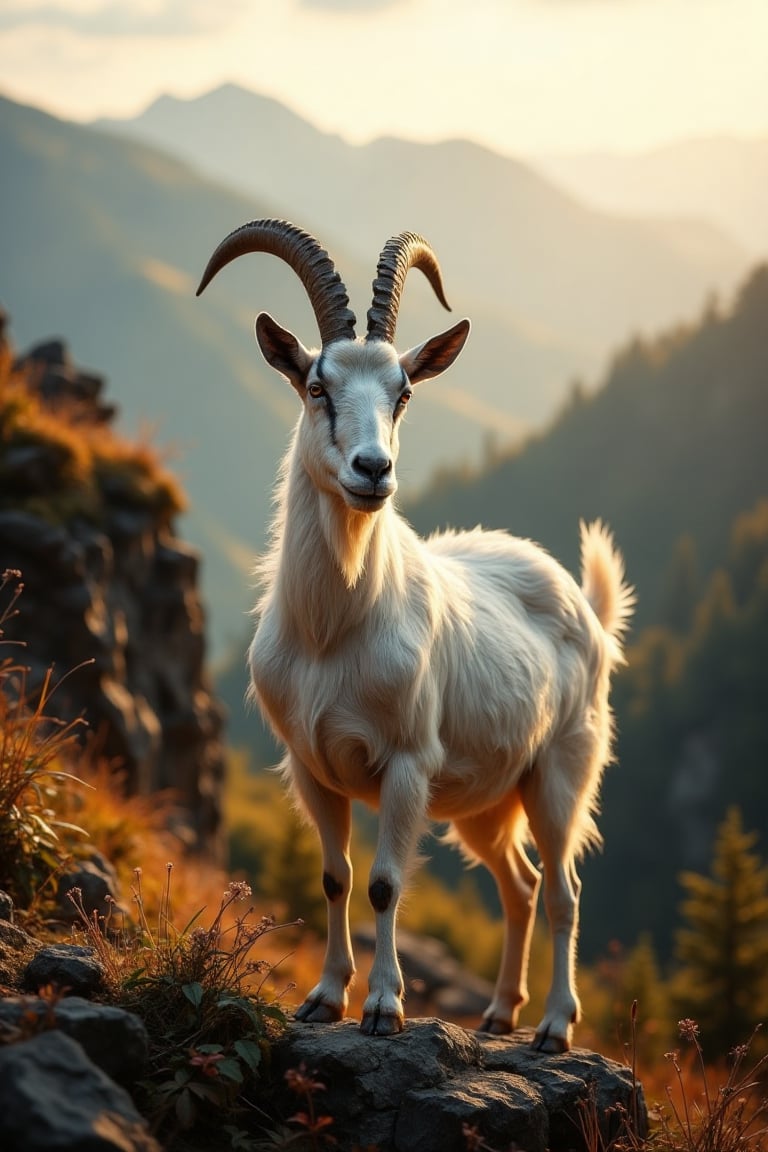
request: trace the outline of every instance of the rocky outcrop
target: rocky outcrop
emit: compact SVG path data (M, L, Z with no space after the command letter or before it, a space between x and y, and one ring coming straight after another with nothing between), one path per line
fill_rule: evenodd
M330 1025L293 1024L274 1055L276 1072L289 1073L278 1095L285 1117L297 1113L296 1070L320 1086L313 1095L315 1114L333 1118L328 1128L342 1149L373 1146L380 1152L466 1152L468 1147L517 1148L530 1152L588 1152L596 1146L607 1147L618 1134L624 1119L636 1118L636 1129L641 1136L647 1131L647 1115L641 1085L633 1083L630 1070L593 1052L577 1049L561 1055L542 1054L531 1049L532 1032L523 1030L507 1037L491 1037L433 1019L409 1020L400 1036L364 1037L352 1020ZM590 1143L585 1133L599 1131L601 1144Z
M0 421L0 571L18 569L25 586L16 617L5 624L5 639L25 642L21 662L29 668L26 687L32 694L40 688L52 664L60 683L55 693L55 716L67 720L84 715L96 751L123 771L129 792L146 794L170 788L178 801L176 829L191 845L220 853L220 803L225 758L221 740L223 710L211 691L205 669L205 621L199 590L199 556L173 533L173 486L156 483L139 449L134 457L103 452L93 473L76 479L78 429L87 428L91 444L108 435L115 408L102 402L103 379L75 368L62 341L55 340L35 347L16 362L13 373L52 417L65 414L65 435L30 435L27 428Z
M401 1034L390 1037L364 1037L354 1021L325 1025L292 1023L273 1049L267 1078L261 1081L260 1112L254 1113L248 1139L270 1141L258 1127L264 1119L272 1133L282 1127L297 1141L297 1116L311 1117L342 1152L375 1146L376 1152L462 1152L481 1147L496 1152L588 1152L608 1147L628 1123L638 1138L647 1132L647 1114L642 1089L628 1068L581 1048L561 1055L540 1054L530 1047L532 1032L521 1030L508 1037L487 1036L434 1018L410 1019ZM143 1151L156 1148L126 1094L147 1073L148 1041L143 1022L129 1011L90 1001L103 985L99 959L89 948L40 944L9 922L0 920L0 961L5 948L7 979L14 985L0 1001L0 1148ZM232 1146L222 1130L221 1140L207 1133L206 1152L224 1152ZM36 1084L37 1099L28 1109L25 1095ZM61 996L66 987L78 989L82 995ZM12 1097L2 1095L6 1084L14 1085Z

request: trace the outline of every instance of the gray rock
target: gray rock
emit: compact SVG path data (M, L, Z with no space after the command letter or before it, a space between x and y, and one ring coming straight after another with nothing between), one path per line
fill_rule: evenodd
M59 1031L48 1031L27 1040L0 1047L0 1145L4 1152L161 1152L126 1091L115 1084L89 1060L78 1043Z
M510 1135L514 1134L514 1143L526 1152L548 1152L550 1147L547 1110L540 1094L522 1078L499 1072L479 1072L475 1075L467 1074L439 1087L406 1092L398 1111L393 1138L393 1146L399 1152L448 1152L452 1149L467 1149L464 1124L476 1127L486 1146L502 1149L510 1148Z
M0 1031L17 1029L21 1026L34 1030L33 1016L37 1018L39 1031L55 1027L78 1042L92 1062L111 1078L127 1085L141 1077L145 1070L148 1057L149 1044L145 1026L137 1016L120 1008L94 1003L73 995L53 1004L38 998L20 997L0 999Z
M632 1083L630 1070L597 1054L579 1049L556 1057L536 1052L530 1047L532 1031L520 1031L509 1037L490 1037L433 1019L410 1019L400 1035L376 1038L363 1036L354 1020L328 1025L292 1024L274 1054L276 1100L286 1118L305 1106L284 1080L286 1070L303 1068L325 1086L314 1095L316 1112L334 1117L330 1131L343 1150L375 1144L378 1152L467 1152L463 1124L474 1125L485 1144L506 1149L515 1145L527 1152L592 1152L581 1127L584 1109L589 1109L605 1147L618 1131L621 1114L637 1115L639 1134L647 1132L647 1114L641 1087Z
M89 916L95 911L100 916L107 917L110 911L108 897L117 902L119 898L119 884L116 870L101 854L95 853L87 859L77 862L59 878L57 890L58 911L62 918L68 921L74 921L79 919L77 908L67 894L73 889L79 889L83 908Z
M647 1133L647 1111L641 1085L633 1084L630 1069L588 1050L576 1048L567 1053L551 1055L540 1054L532 1048L533 1029L521 1029L508 1037L482 1036L483 1064L486 1069L512 1073L523 1078L540 1092L548 1104L552 1148L570 1148L579 1117L585 1106L592 1106L600 1120L602 1137L606 1145L615 1138L621 1127L621 1117L637 1114L640 1135Z
M26 990L36 992L43 986L52 985L66 990L69 995L91 996L100 990L104 981L104 970L93 949L84 946L63 944L41 947L25 969L23 981Z

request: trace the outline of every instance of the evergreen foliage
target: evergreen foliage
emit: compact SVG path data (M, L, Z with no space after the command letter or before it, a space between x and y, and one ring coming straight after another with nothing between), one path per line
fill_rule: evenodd
M606 774L601 822L609 861L590 859L585 864L585 912L582 936L587 955L601 948L600 933L607 930L589 911L593 908L610 908L610 931L624 941L635 939L638 928L650 930L662 958L669 958L676 912L674 890L669 878L684 870L704 870L717 824L732 803L751 813L757 835L768 841L768 727L765 714L768 686L764 655L768 641L768 501L763 501L735 521L725 563L712 574L700 600L693 606L690 628L679 633L660 626L644 630L628 654L628 666L617 680L613 698L619 727L618 768Z
M704 1045L724 1053L765 1019L768 1008L768 868L753 850L757 840L757 833L743 831L741 812L734 805L718 829L710 875L684 871L679 878L686 895L680 909L684 924L677 932L676 954L679 965L676 986L680 1014L698 1021Z

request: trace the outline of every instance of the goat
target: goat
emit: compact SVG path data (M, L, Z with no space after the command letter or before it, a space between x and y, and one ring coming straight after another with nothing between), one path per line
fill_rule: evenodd
M481 1028L496 1035L512 1031L527 997L527 965L540 876L523 847L530 832L540 857L554 954L551 986L533 1044L547 1053L567 1050L580 1009L575 986L575 952L580 884L574 863L584 849L600 840L593 818L602 771L611 754L610 673L623 660L621 640L633 607L633 590L624 583L624 563L603 524L581 525L582 587L539 546L501 531L448 532L421 539L394 507L400 423L415 386L451 367L471 327L466 319L399 356L393 344L400 299L408 269L420 268L447 309L439 265L429 242L410 232L391 238L380 255L365 339L358 339L345 288L328 254L312 236L283 221L261 220L237 228L215 248L197 293L227 264L244 253L265 251L286 261L303 281L318 323L322 348L311 351L264 312L255 319L256 338L268 363L291 382L303 405L281 469L270 546L259 567L262 586L256 631L249 650L252 695L287 752L280 766L287 783L320 836L328 922L327 947L321 978L295 1013L300 1021L330 1022L344 1018L354 966L349 930L351 799L379 808L379 834L367 891L376 919L376 945L360 1029L367 1035L390 1035L403 1029L403 979L396 952L396 915L407 872L428 819L450 823L450 837L472 862L483 861L497 882L506 923L499 977Z

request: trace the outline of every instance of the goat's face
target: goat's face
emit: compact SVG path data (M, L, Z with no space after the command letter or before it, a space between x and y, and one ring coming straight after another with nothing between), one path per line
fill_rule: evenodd
M318 488L341 498L349 508L359 512L377 512L397 490L395 467L399 450L398 428L414 386L422 380L440 374L456 359L468 335L469 322L464 320L446 332L399 356L392 344L384 340L336 340L318 352L312 352L263 312L256 320L256 336L266 360L290 380L303 401L304 411L297 445L305 468Z

